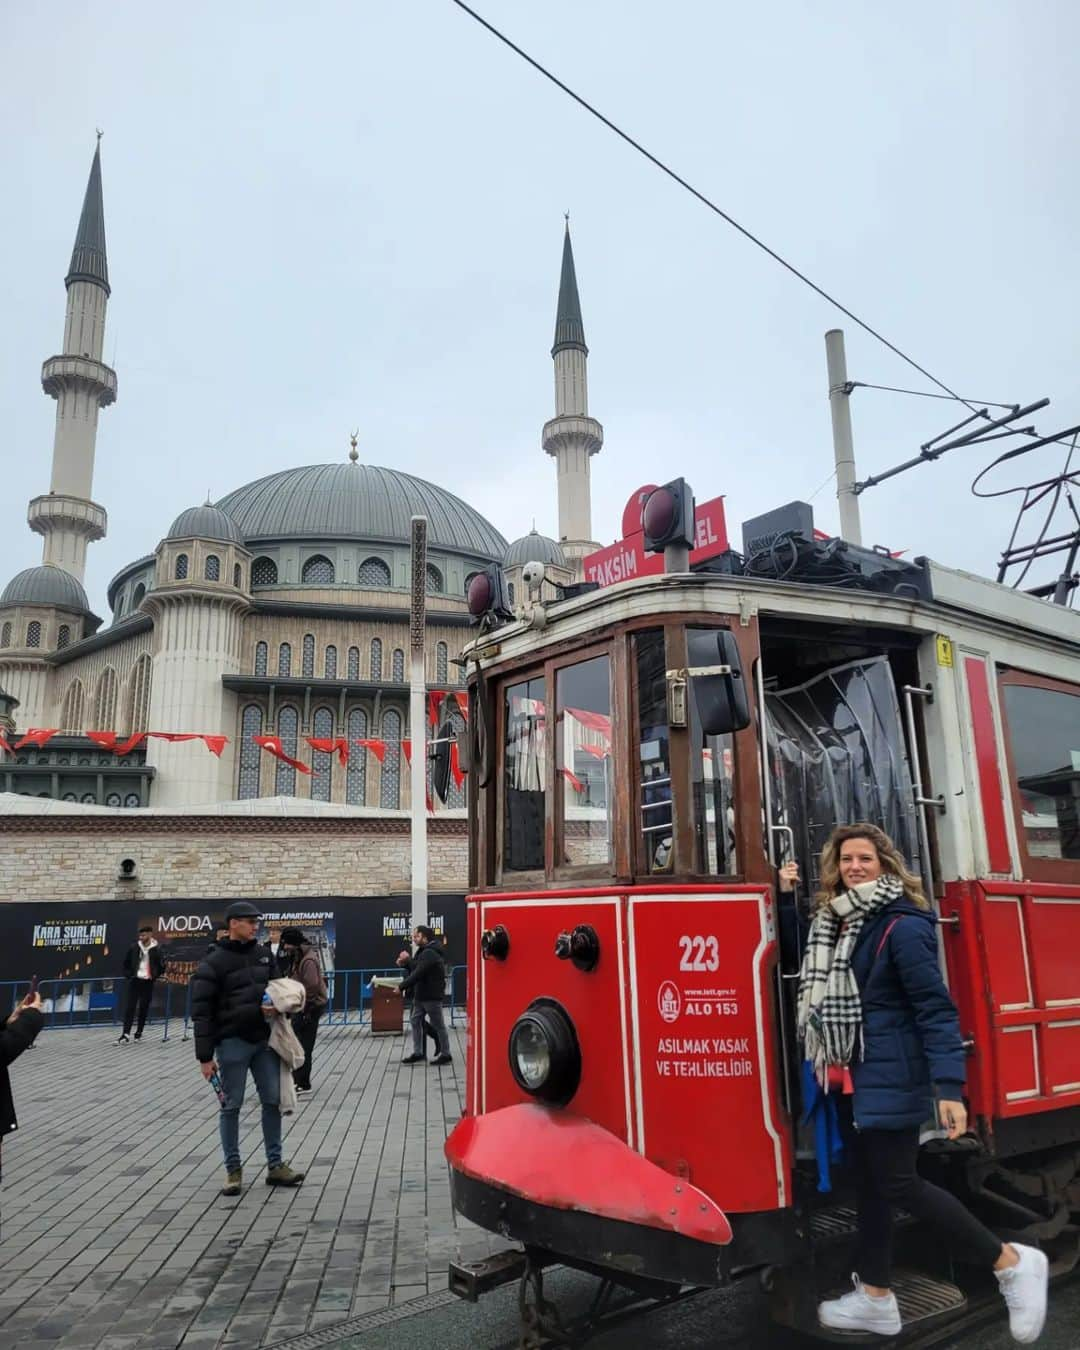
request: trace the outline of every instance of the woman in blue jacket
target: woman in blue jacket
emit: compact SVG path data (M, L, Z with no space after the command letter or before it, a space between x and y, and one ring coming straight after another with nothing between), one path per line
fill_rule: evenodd
M854 1140L861 1276L854 1276L854 1292L819 1305L819 1321L828 1328L896 1335L901 1329L900 1313L891 1287L892 1207L901 1207L947 1236L958 1256L994 1268L1007 1304L1013 1338L1022 1343L1035 1342L1045 1322L1048 1262L1042 1251L1018 1244L1002 1244L955 1196L918 1176L919 1125L933 1116L936 1092L940 1123L952 1140L967 1132L964 1056L957 1013L940 973L935 922L922 888L887 835L873 825L859 823L835 828L821 855L821 882L799 982L799 1025L807 1057L822 1088L853 1089Z

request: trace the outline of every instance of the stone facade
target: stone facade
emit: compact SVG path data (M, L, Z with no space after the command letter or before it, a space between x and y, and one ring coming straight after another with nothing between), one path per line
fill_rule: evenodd
M5 860L0 882L0 902L69 899L211 899L382 895L410 889L410 821L404 817L337 818L196 816L137 812L112 815L0 815L0 846ZM428 821L429 891L464 891L467 877L467 821L460 816ZM128 857L137 863L134 881L119 881L119 862Z

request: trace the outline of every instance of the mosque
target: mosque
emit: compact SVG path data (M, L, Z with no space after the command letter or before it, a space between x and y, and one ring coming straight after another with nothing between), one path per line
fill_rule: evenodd
M65 816L227 810L225 804L277 799L283 813L393 815L409 808L409 786L401 746L409 738L407 670L411 516L428 518L426 674L429 692L452 691L463 683L457 658L470 633L465 593L473 573L501 562L513 595L523 598L522 567L539 559L555 582L572 582L596 544L591 540L590 458L602 448L602 426L587 414L587 357L569 229L565 233L554 342L555 415L542 429L542 447L556 462L560 539L530 533L508 545L499 529L451 491L396 469L359 464L355 442L346 462L298 466L237 487L215 502L185 506L153 536L131 541L134 558L107 586L107 620L95 615L83 584L87 547L107 533L107 510L93 499L93 473L99 412L118 398L117 373L102 361L109 285L99 145L94 155L65 284L67 299L62 351L43 362L41 387L57 404L50 484L28 507L27 524L43 539L42 562L17 573L0 592L0 756L0 812L27 813L26 797L54 799ZM447 803L434 802L434 811L462 815L464 788L453 784ZM348 745L345 755L310 748L307 738Z

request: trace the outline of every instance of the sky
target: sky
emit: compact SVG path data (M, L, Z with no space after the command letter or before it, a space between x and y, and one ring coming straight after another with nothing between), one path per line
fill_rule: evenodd
M540 449L541 426L554 412L551 356L564 212L569 210L589 357L590 412L604 424L604 449L592 461L593 537L610 543L635 488L684 474L701 502L724 493L733 543L742 520L793 499L811 500L820 529L838 529L823 333L844 327L851 380L928 390L929 383L664 176L447 0L149 5L123 0L49 10L25 0L5 0L0 21L3 308L0 349L4 500L0 528L0 582L41 560L41 541L25 527L24 502L48 489L55 405L40 391L40 365L62 342L65 273L99 126L111 288L104 355L118 372L119 401L100 415L93 497L109 511L108 538L90 547L86 582L93 607L104 614L106 583L126 563L153 550L180 510L282 468L344 460L355 428L362 460L426 477L465 498L511 539L531 528L558 533L554 462ZM1080 423L1080 273L1076 267L1079 8L1067 0L912 1L902 6L713 0L475 0L484 16L955 392L984 401L1053 401L1035 420L1045 434ZM992 455L988 447L958 450L861 496L864 540L993 576L1019 502L972 498L969 483ZM967 413L954 403L858 389L851 400L859 477L904 461ZM994 477L1002 488L1058 471L1064 450L1035 452Z

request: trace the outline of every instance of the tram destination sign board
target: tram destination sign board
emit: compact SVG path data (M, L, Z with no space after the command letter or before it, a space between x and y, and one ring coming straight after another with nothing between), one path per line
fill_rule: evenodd
M644 536L640 521L642 496L647 494L647 489L640 489L630 500L623 518L624 538L583 558L584 580L603 587L636 577L660 574L664 569L663 555L645 553ZM691 565L716 556L728 549L728 541L724 508L724 498L721 496L695 506L695 543L690 552ZM637 530L627 529L636 520Z

